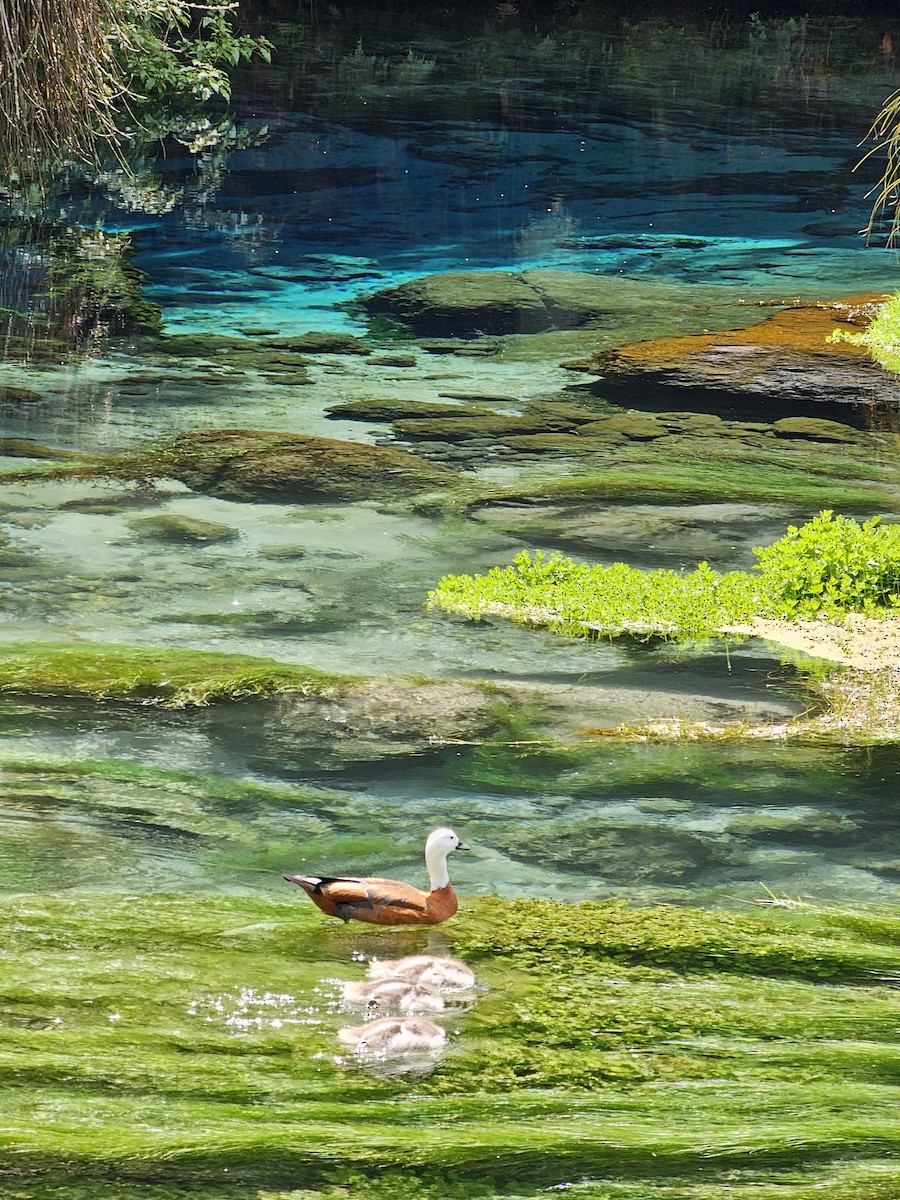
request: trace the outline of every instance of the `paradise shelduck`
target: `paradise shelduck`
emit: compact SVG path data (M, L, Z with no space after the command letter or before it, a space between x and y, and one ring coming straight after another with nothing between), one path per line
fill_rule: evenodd
M342 993L344 1004L363 1005L367 1008L397 1009L403 1012L441 1011L445 1006L443 998L435 988L406 979L389 977L374 980L344 983Z
M377 980L389 977L397 977L442 991L464 991L475 987L475 975L468 965L458 959L428 955L417 955L395 960L371 960L368 965L368 974L371 979Z
M433 831L425 843L425 858L431 889L428 894L407 883L376 877L361 878L284 875L285 879L301 887L321 911L347 922L352 919L379 925L437 925L455 914L458 906L457 898L450 882L446 859L453 850L470 850L451 829L443 827Z
M404 1054L420 1050L436 1050L443 1046L447 1040L445 1031L432 1021L421 1017L383 1017L356 1027L350 1027L339 1030L337 1035L341 1040L354 1046L357 1053L361 1055L369 1054L383 1056Z

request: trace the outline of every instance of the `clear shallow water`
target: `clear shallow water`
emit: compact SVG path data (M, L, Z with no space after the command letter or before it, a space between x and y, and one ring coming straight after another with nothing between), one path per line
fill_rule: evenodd
M292 807L249 800L215 846L164 816L174 780L137 790L131 815L109 814L94 773L51 816L13 787L7 815L11 888L142 881L145 887L271 887L285 867L418 872L421 827L453 819L481 849L459 875L463 891L726 901L758 895L759 885L828 898L893 896L892 824L878 797L895 789L900 763L886 750L874 775L863 756L835 751L691 749L684 788L703 802L669 794L668 773L682 749L587 746L582 730L660 715L709 720L783 719L808 703L774 649L756 645L672 655L646 647L591 645L492 623L473 624L425 610L424 594L445 572L481 570L535 545L646 566L749 566L753 549L801 515L773 494L769 505L659 507L586 505L576 513L485 511L469 519L366 504L302 506L230 503L166 484L153 488L31 481L3 488L1 518L12 555L4 562L0 630L7 639L78 640L242 651L339 673L483 680L529 687L537 736L569 745L594 783L585 791L571 782L575 766L488 748L336 761L318 748L268 736L272 713L260 704L196 715L57 706L13 708L3 753L99 764L110 758L156 768L339 792L349 815L339 826L288 820ZM346 304L385 286L442 270L551 267L592 273L628 286L602 328L499 339L490 358L427 352L410 339L377 347L412 354L412 366L392 367L342 355L312 355L309 384L288 386L203 360L175 365L152 347L125 346L64 367L3 368L5 382L37 388L40 399L5 406L2 432L69 449L114 450L195 427L246 427L378 441L383 427L327 418L326 407L343 400L489 395L506 412L530 400L565 398L573 379L560 362L624 340L752 322L757 303L895 288L896 256L862 243L867 180L852 171L875 96L893 87L893 73L863 37L841 51L810 39L727 51L708 42L668 44L656 51L581 34L569 42L472 34L386 36L363 26L279 55L274 71L247 71L234 98L238 132L198 156L173 143L151 172L116 176L61 203L128 233L168 333L280 334L369 328ZM575 865L548 850L546 841L581 838L579 823L617 830L625 871L599 853ZM148 537L142 520L164 514L226 525L231 540L192 546ZM742 814L776 814L771 824L732 828L731 772L748 778ZM470 467L479 479L512 482L535 465L489 457ZM217 807L215 782L203 785L204 824ZM639 781L643 757L659 765L648 792ZM516 828L530 833L517 857L508 848ZM36 773L52 794L54 771Z

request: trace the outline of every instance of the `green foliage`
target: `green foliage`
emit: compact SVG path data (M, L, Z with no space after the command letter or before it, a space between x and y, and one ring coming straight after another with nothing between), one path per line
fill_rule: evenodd
M770 610L776 615L788 617L843 614L849 612L870 614L900 605L900 525L882 525L876 516L861 525L853 519L825 510L802 527L789 526L786 535L769 547L755 549Z
M887 370L896 373L900 373L900 295L895 295L878 309L874 318L863 332L855 333L836 329L827 340L833 343L843 342L866 347L874 360Z
M23 199L42 178L48 166L57 167L74 157L83 162L97 159L97 142L120 143L123 115L129 118L137 107L162 101L184 107L218 96L230 98L228 69L256 54L268 61L273 47L266 39L239 34L232 22L238 4L232 0L217 3L200 0L44 0L39 4L12 3L0 24L0 59L11 67L0 74L0 108L9 119L0 124L0 156L8 181L24 184Z
M577 563L559 554L521 552L510 567L496 567L483 576L445 576L429 595L429 604L473 616L497 615L574 634L654 634L683 637L704 636L760 616L788 619L817 615L833 616L852 612L873 613L900 606L900 527L881 525L877 517L862 523L826 510L802 527L790 526L784 537L769 547L756 548L759 575L742 572L717 573L702 561L693 572L680 573L669 570L642 571L621 563L604 566Z
M429 596L430 604L475 615L509 615L526 624L549 625L571 633L708 634L723 623L723 612L729 612L729 622L750 617L757 599L754 581L742 572L719 574L702 562L695 571L685 575L669 570L645 572L617 562L607 567L577 563L561 555L522 551L508 568L494 568L485 576L446 576Z
M230 99L230 81L226 70L256 54L269 62L273 46L264 38L253 38L236 32L231 19L238 8L236 3L214 4L197 3L192 0L118 0L112 11L108 35L116 51L127 87L139 100L156 99L204 101L215 95Z

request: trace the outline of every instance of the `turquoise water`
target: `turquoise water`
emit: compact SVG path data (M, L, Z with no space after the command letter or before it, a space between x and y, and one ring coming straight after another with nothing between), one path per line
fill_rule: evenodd
M486 746L464 744L448 715L446 743L408 746L370 732L338 739L311 727L267 701L168 714L141 707L14 699L0 707L0 752L7 763L0 831L8 890L78 886L280 888L283 869L371 870L420 876L420 843L431 824L452 821L477 850L457 872L464 893L745 903L768 889L822 899L895 897L900 839L891 803L900 765L894 750L599 744L584 731L658 716L707 721L783 720L811 703L777 648L757 643L676 648L579 642L492 622L471 623L426 609L424 596L444 573L482 570L534 546L640 565L749 567L753 550L805 514L773 494L767 504L593 504L464 513L365 503L299 505L218 500L167 480L152 486L33 479L5 485L0 514L5 542L0 627L4 639L152 645L246 653L384 681L380 704L389 704L391 681L411 675L513 688L519 715ZM66 450L115 451L197 427L268 429L378 443L385 427L327 417L328 406L347 400L489 400L505 412L572 393L564 360L637 338L750 324L765 303L894 289L897 257L861 239L872 172L853 172L874 100L893 86L894 72L865 28L835 40L824 26L786 37L749 35L735 48L668 29L651 51L639 32L616 41L583 29L548 37L526 31L374 30L363 22L325 30L239 79L232 114L167 145L164 157L75 186L47 214L128 235L145 296L161 307L164 332L259 337L339 330L368 339L370 357L312 353L302 386L203 357L175 362L148 340L94 341L87 357L64 364L3 365L3 382L36 390L32 402L4 402L1 432ZM489 356L429 347L367 322L352 303L376 291L432 272L548 267L589 273L626 287L602 327L499 338ZM465 467L479 483L502 485L560 470L488 451ZM158 515L218 522L228 535L210 544L153 539L139 522ZM245 782L272 793L223 806L222 790ZM609 830L608 844L572 853L587 829ZM198 773L189 805L176 772ZM115 762L147 769L125 784Z

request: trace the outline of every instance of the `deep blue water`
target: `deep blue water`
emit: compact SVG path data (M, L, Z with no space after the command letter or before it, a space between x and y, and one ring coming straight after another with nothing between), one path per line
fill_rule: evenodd
M878 176L874 161L853 172L874 107L894 85L894 69L875 53L879 37L860 35L840 59L824 20L803 39L754 43L748 33L734 51L687 40L679 51L595 37L545 44L538 38L499 34L489 55L484 38L459 36L424 44L368 30L346 32L317 59L310 48L279 53L272 97L252 97L260 73L249 73L234 105L246 139L260 142L218 159L215 150L191 157L175 144L157 167L158 181L186 202L151 222L113 211L112 219L140 229L138 261L153 280L149 294L165 307L167 327L218 329L273 324L282 330L355 325L334 306L380 284L447 269L546 266L772 292L773 287L811 296L889 287L896 278L896 259L859 236L870 211L865 194Z

